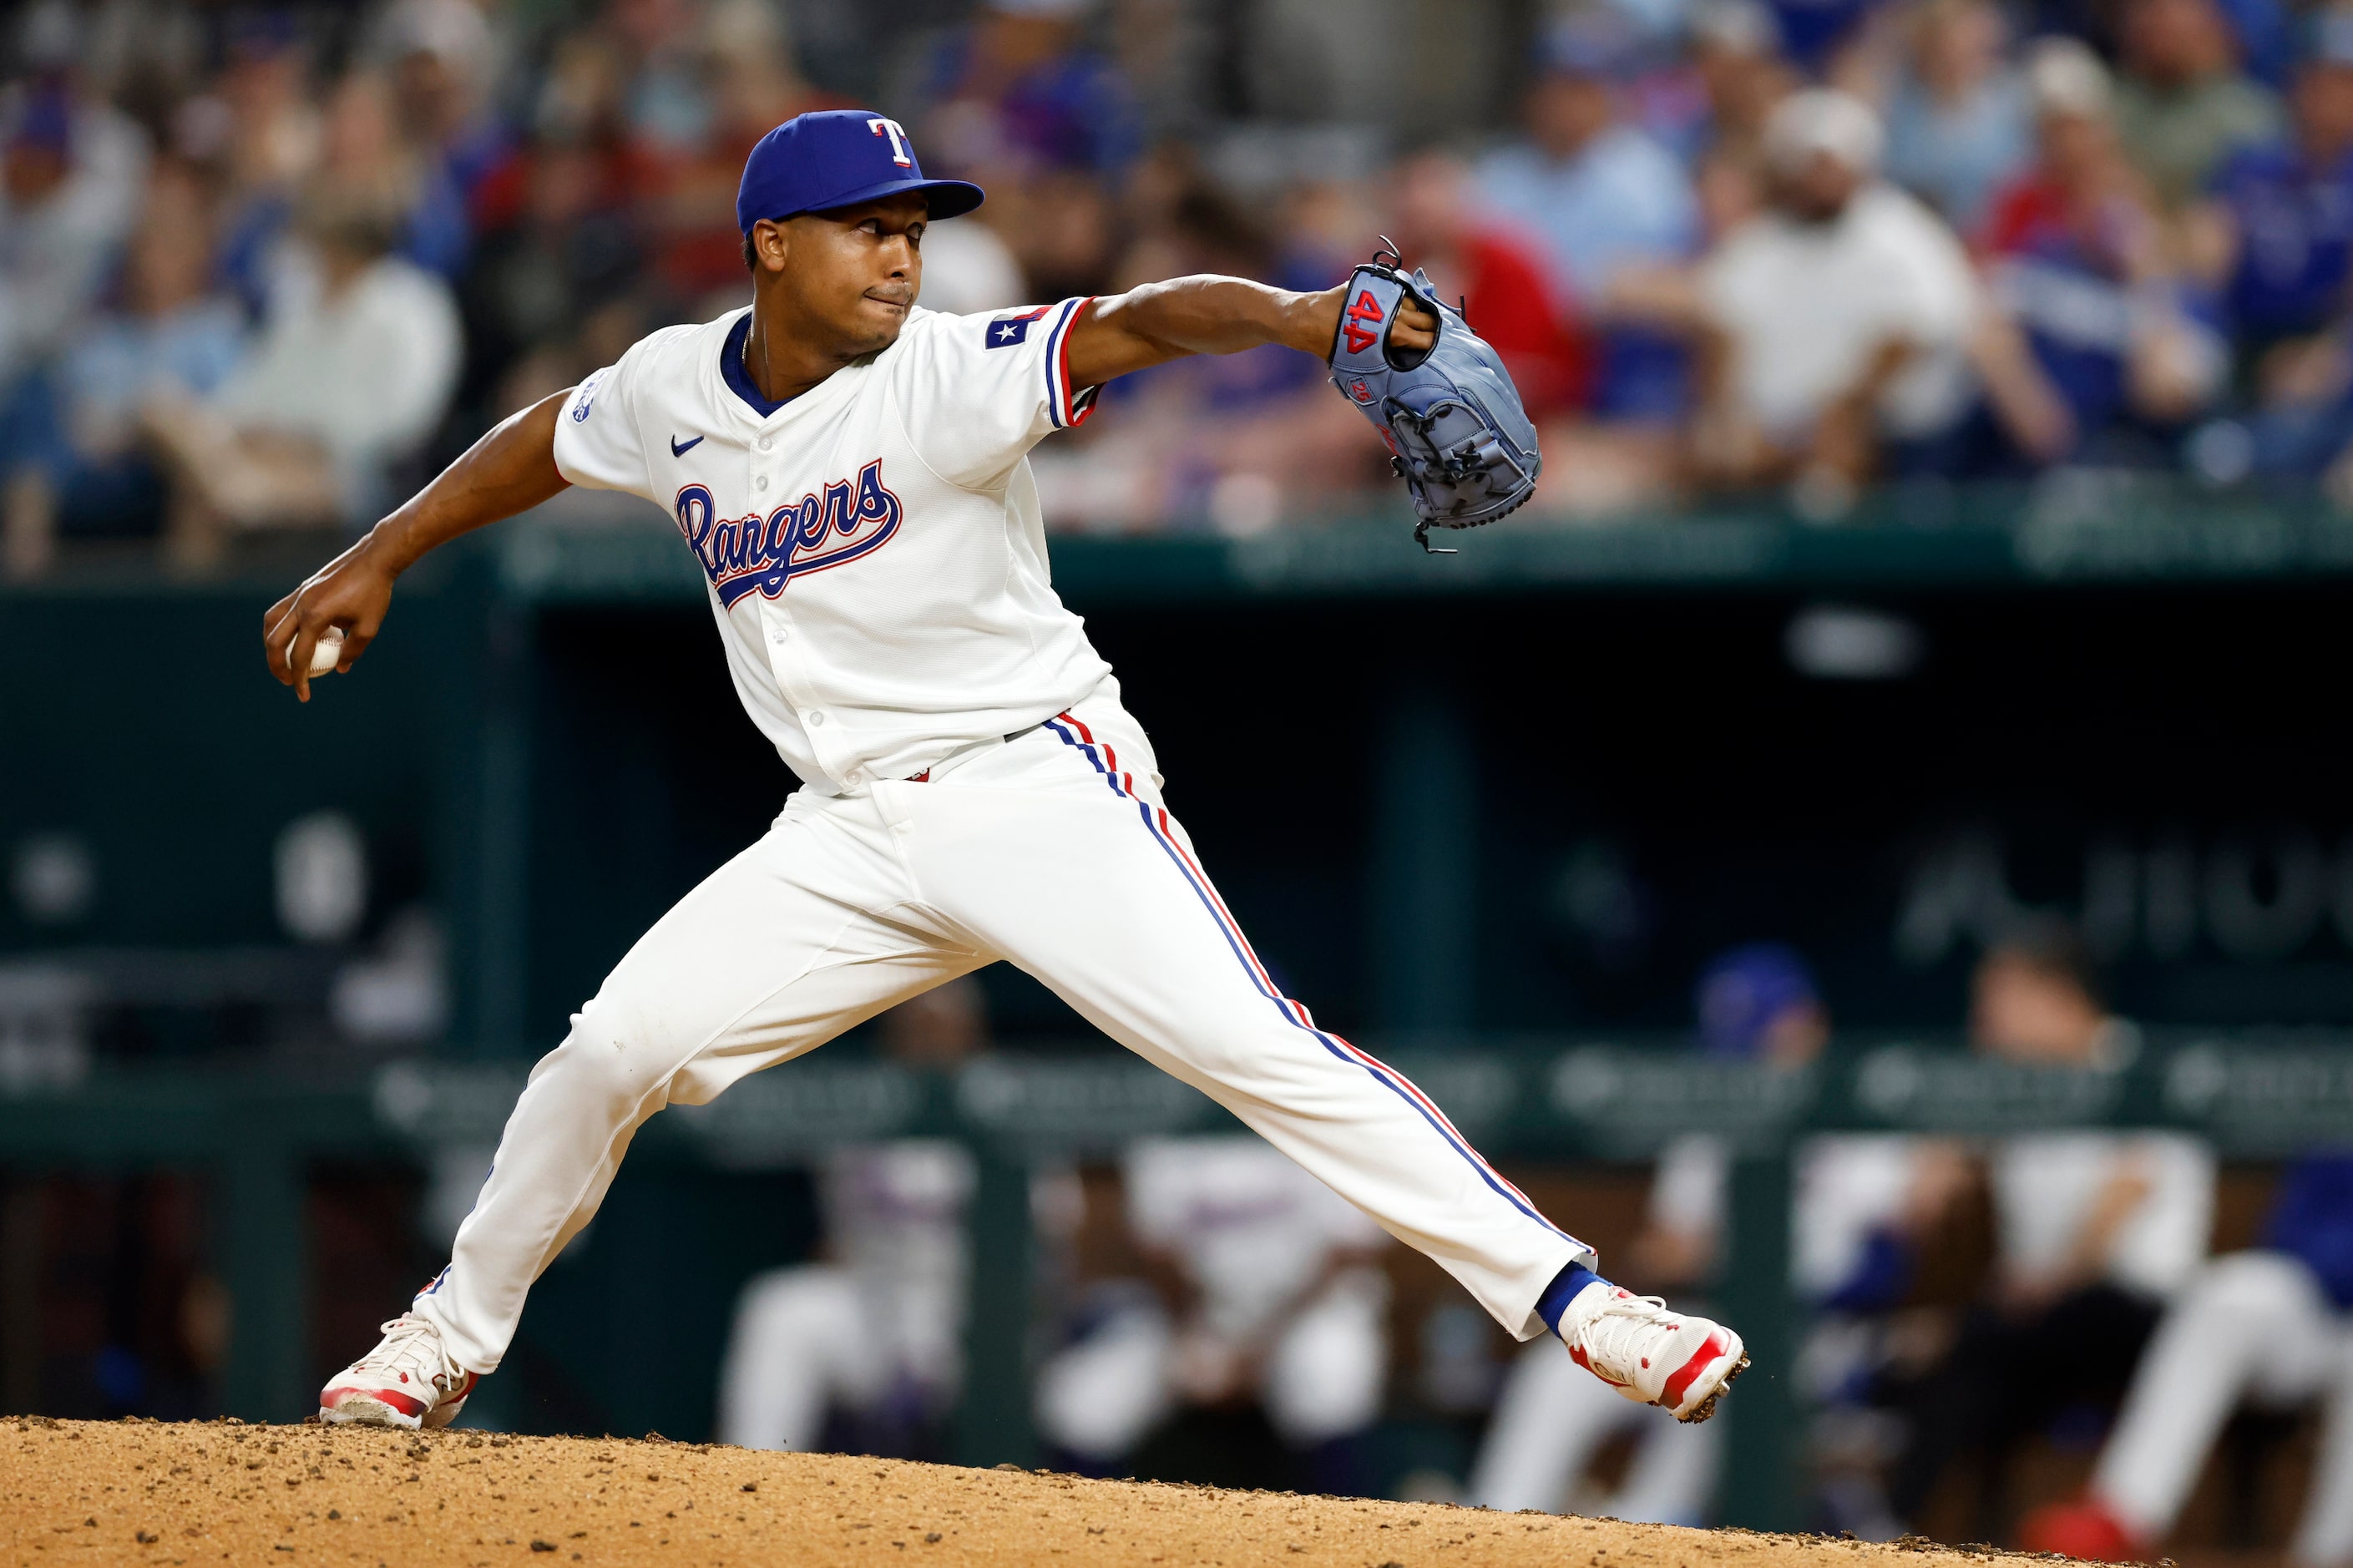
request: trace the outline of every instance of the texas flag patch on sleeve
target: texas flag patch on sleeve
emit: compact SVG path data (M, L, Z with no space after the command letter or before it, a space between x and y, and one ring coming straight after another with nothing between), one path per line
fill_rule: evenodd
M997 318L990 322L986 334L985 346L991 349L1019 344L1026 341L1026 335L1030 324L1041 319L1053 307L1042 306L1031 311L1019 315Z

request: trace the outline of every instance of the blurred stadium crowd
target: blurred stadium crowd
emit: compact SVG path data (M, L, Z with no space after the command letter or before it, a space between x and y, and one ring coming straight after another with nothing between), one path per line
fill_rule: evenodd
M1538 509L1563 517L1654 510L1714 491L1783 488L1803 514L1834 518L1873 479L2021 478L2059 464L2187 470L2208 482L2315 478L2353 493L2353 363L2343 336L2353 235L2353 11L2234 0L1553 0L1541 6L1293 0L929 0L881 16L839 0L415 0L254 7L187 0L43 0L16 13L0 106L0 442L9 566L27 574L82 535L161 537L183 563L212 562L239 534L283 526L356 525L496 418L607 362L647 329L738 305L745 290L729 205L743 154L764 130L801 109L872 102L910 125L929 169L981 181L988 205L929 237L924 303L973 312L1205 269L1323 287L1388 233L1498 346L1544 423L1550 465ZM1250 531L1364 502L1383 478L1377 453L1306 361L1271 351L1136 377L1110 401L1129 410L1039 453L1049 521L1063 529Z

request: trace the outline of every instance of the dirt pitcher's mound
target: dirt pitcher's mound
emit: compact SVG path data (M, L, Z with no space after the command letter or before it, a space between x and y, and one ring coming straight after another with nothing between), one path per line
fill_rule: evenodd
M650 1440L512 1438L471 1432L413 1435L322 1426L70 1423L31 1417L0 1419L0 1560L34 1568L77 1561L167 1564L600 1564L1070 1563L1374 1568L1433 1564L1658 1568L1961 1568L1969 1554L1410 1504L1118 1482L1008 1470L976 1470L833 1456L786 1455Z

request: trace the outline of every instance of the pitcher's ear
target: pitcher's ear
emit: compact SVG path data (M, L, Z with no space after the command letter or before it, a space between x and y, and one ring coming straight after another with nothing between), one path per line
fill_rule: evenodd
M765 260L780 249L789 249L788 229L784 222L764 219L756 223L744 236L744 251L747 269L755 274L761 270ZM772 241L764 238L764 230L765 235L774 237Z

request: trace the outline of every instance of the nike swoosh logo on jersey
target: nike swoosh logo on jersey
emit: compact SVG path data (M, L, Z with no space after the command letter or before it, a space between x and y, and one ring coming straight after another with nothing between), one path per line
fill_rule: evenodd
M702 442L705 437L699 435L691 439L681 443L673 436L670 439L670 447L674 458L682 457L686 452Z

